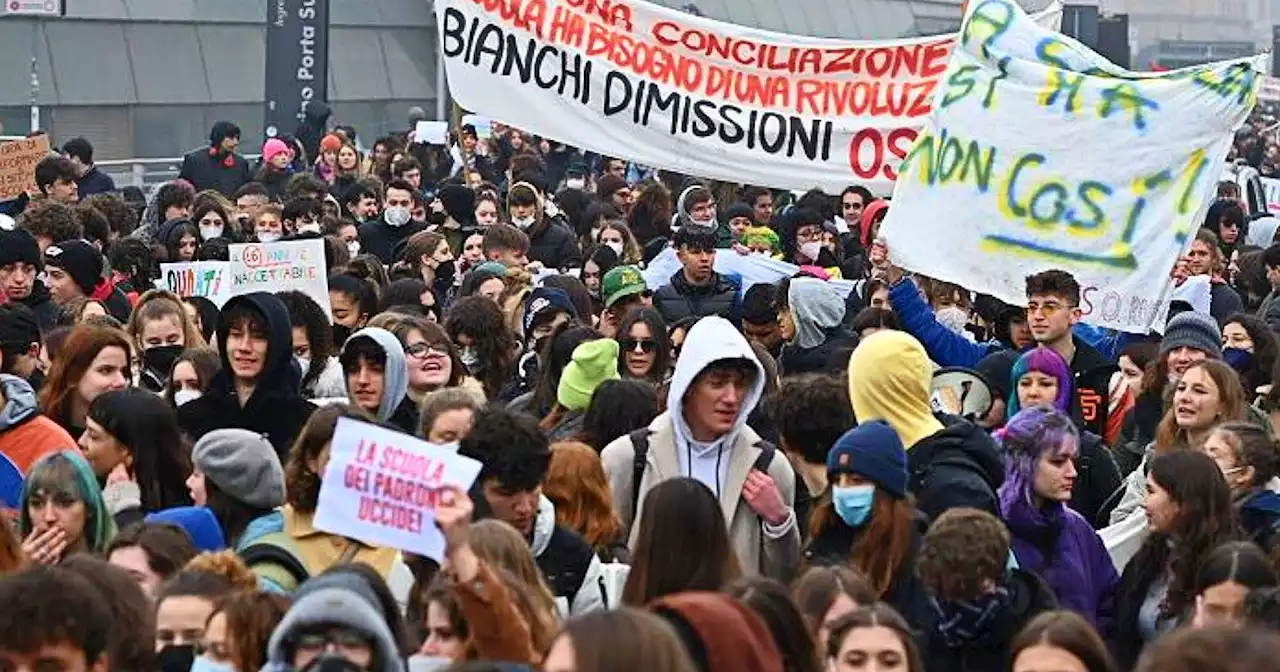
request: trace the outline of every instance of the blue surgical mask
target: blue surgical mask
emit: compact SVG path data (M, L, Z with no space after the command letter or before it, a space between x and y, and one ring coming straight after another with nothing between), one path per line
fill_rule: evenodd
M1223 348L1222 353L1223 361L1237 371L1242 373L1251 370L1254 365L1254 353L1241 348Z
M235 668L231 665L227 663L216 662L207 656L203 655L196 658L190 668L191 672L236 672Z
M832 499L836 512L845 523L852 527L860 527L869 517L874 502L875 486L869 484L853 486L832 486Z

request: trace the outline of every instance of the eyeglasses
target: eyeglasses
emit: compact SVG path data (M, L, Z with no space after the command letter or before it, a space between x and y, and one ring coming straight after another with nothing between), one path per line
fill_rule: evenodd
M350 651L370 648L369 639L357 631L342 628L315 633L307 633L298 635L295 641L296 651L315 652L323 651L331 645L339 649Z
M646 354L650 354L656 351L658 344L656 340L650 339L634 339L629 338L621 340L621 346L624 351L633 351L638 350Z
M440 344L432 344L424 341L416 343L405 348L405 353L409 356L417 358L424 358L433 354L441 356L448 356L449 352L447 346Z
M1055 302L1047 302L1042 304L1037 302L1029 302L1027 306L1027 315L1039 313L1046 317L1051 317L1061 310L1074 307Z
M822 235L822 230L820 229L807 228L798 230L796 234L797 241L803 241L810 242L819 240Z

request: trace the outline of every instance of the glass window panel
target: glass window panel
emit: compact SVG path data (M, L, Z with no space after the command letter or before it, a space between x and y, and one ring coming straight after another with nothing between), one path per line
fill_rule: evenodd
M136 76L139 103L206 103L211 100L200 45L194 24L169 24L131 23L126 28L131 58Z

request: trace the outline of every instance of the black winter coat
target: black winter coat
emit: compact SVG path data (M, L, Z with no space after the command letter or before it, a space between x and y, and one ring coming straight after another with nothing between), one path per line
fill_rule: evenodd
M374 254L383 263L390 266L395 260L395 254L399 245L413 235L426 229L427 225L423 223L411 221L399 227L391 227L380 215L378 218L365 222L358 227L359 240L362 253Z
M904 617L913 629L920 630L932 621L928 590L921 581L915 568L923 536L927 530L929 521L923 512L917 511L914 520L910 549L888 589L881 599L890 605ZM851 528L837 517L835 522L826 526L818 536L812 538L804 550L804 560L806 567L848 565L852 558L852 549L866 528Z
M797 345L788 344L783 347L778 360L781 375L790 376L811 373L829 374L847 371L850 356L859 341L856 336L836 333L828 336L827 340L813 348L802 348Z
M1123 480L1111 451L1102 443L1101 436L1082 430L1077 465L1078 477L1068 506L1081 515L1097 530L1108 526L1111 511L1119 502Z
M53 301L47 286L42 282L37 281L33 285L30 294L20 302L32 310L35 314L41 334L46 334L55 328L60 314L60 309Z
M530 245L528 259L542 263L547 269L557 269L580 268L582 264L582 254L575 236L570 228L560 218L545 218L529 230Z
M672 276L669 283L659 288L654 295L654 305L669 326L686 317L704 317L710 315L718 315L728 320L736 326L740 326L741 304L739 295L740 283L735 279L714 272L711 282L705 285L693 285L686 280L682 269Z
M1011 570L1006 586L1011 592L1011 601L1007 608L997 616L985 633L960 646L949 646L938 633L933 623L926 627L924 652L929 672L996 672L1009 668L1010 646L1014 638L1030 620L1041 613L1057 609L1058 603L1051 588L1036 574L1022 570Z
M945 426L943 430L920 441L908 450L909 490L915 495L917 507L933 520L948 509L960 507L976 508L1001 517L997 492L1004 479L1004 460L994 440L979 426L952 416L938 415Z
M251 168L247 161L237 153L227 156L207 146L190 152L184 156L179 176L192 184L197 192L210 189L217 191L230 199L241 186L252 180Z
M193 442L214 429L239 428L266 435L284 463L290 448L316 407L299 394L301 375L292 355L292 329L289 316L283 302L268 293L256 292L232 298L223 308L224 312L239 304L247 304L267 322L268 346L265 365L252 394L242 407L237 396L226 346L228 335L227 325L220 324L216 336L223 369L217 373L205 395L178 408L179 425Z

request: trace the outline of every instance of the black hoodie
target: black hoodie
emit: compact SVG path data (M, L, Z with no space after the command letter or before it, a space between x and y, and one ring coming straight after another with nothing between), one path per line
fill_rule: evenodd
M953 416L937 414L938 419L943 423L944 429L920 441L908 451L909 489L915 495L917 507L933 520L948 509L960 507L976 508L1001 517L997 492L1004 479L1004 461L995 442L981 427Z
M240 428L266 435L284 462L288 451L315 407L299 394L300 372L292 357L292 327L286 307L279 299L268 293L256 292L232 298L223 308L223 313L240 304L247 304L267 321L268 349L264 369L251 396L242 407L237 396L227 351L228 325L220 320L217 331L217 342L223 369L217 373L204 396L181 406L178 413L180 426L194 442L214 429Z
M1042 613L1056 609L1058 604L1051 588L1035 574L1021 570L1012 570L1005 584L1011 595L1009 604L995 618L986 631L959 647L949 646L932 624L924 630L926 642L924 652L930 672L993 672L1008 669L1011 642L1032 618Z

